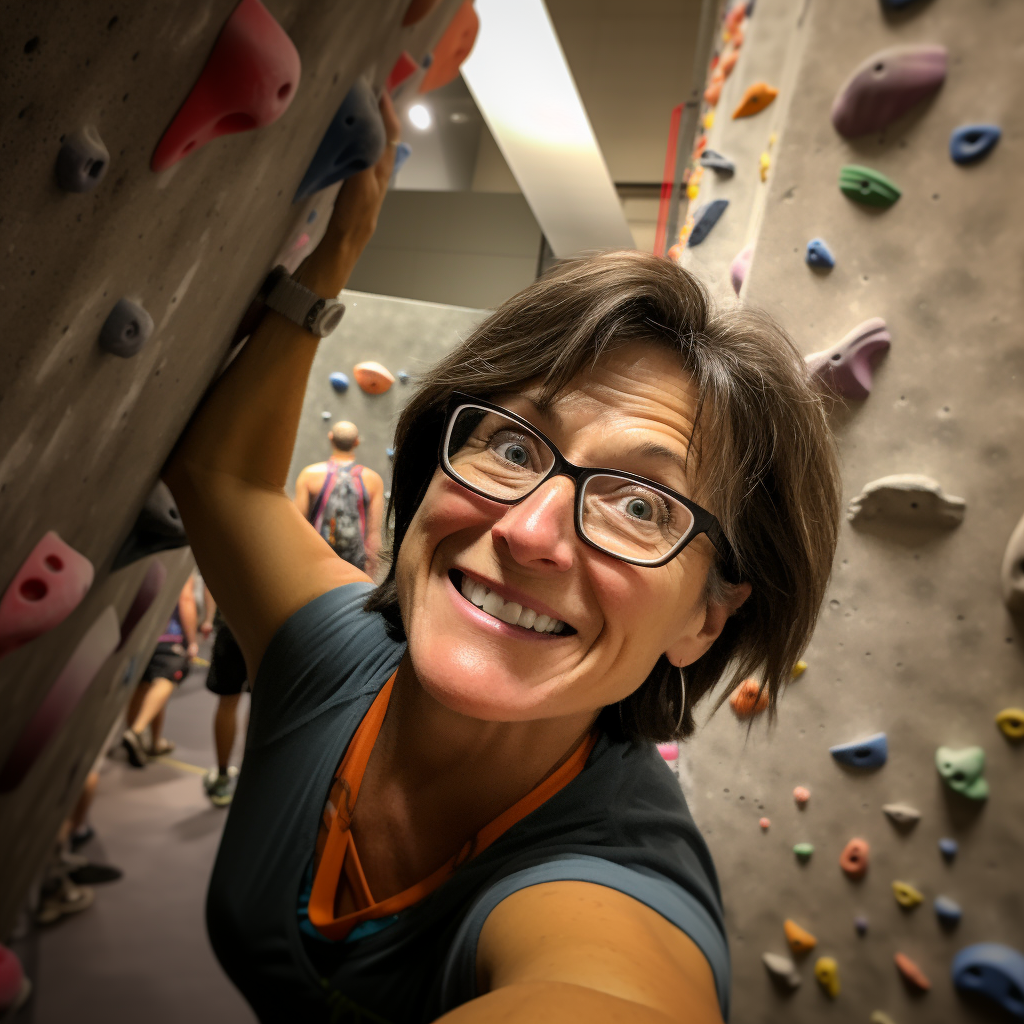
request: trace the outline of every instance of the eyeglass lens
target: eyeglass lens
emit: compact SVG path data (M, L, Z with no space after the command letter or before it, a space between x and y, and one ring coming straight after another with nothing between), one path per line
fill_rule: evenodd
M582 530L589 542L609 553L643 561L654 561L665 556L688 536L695 522L688 507L661 490L610 472L587 477L577 498ZM448 466L458 479L486 496L503 501L514 501L527 495L553 467L556 457L550 446L519 423L497 413L474 406L461 406L455 413L449 429L446 450Z

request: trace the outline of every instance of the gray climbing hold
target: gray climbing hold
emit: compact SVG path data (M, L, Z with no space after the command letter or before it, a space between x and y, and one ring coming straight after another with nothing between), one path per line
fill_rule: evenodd
M329 381L333 389L337 392L341 393L347 391L349 387L349 378L344 372L337 371L330 374Z
M939 895L935 898L933 905L936 915L941 925L951 928L958 924L962 916L962 908L956 901L943 895Z
M321 416L324 421L329 421L332 417L332 412L325 410L321 414Z
M762 954L762 960L771 977L777 980L790 989L795 989L799 987L802 980L794 962L791 958L783 955L766 952Z
M890 333L884 320L876 317L863 322L854 328L838 342L828 349L806 356L805 363L809 375L827 388L845 398L866 399L872 390L873 382L873 364L880 355L888 351L891 343Z
M121 298L115 305L106 319L100 331L99 342L101 348L108 353L124 358L135 356L151 335L154 327L153 319L141 305L127 298Z
M805 260L808 265L817 269L832 269L835 265L835 258L822 238L814 238L807 243Z
M958 852L958 841L949 837L943 837L938 840L939 851L945 860L950 861L954 859Z
M693 247L702 243L706 238L720 218L729 204L729 199L716 199L702 206L695 212L693 225L687 241L687 247Z
M1001 568L1001 580L1004 603L1012 616L1024 618L1024 517L1023 515L1010 537L1004 555Z
M830 752L833 758L839 763L858 768L875 768L886 764L888 753L887 738L885 732L880 732L860 741L830 747Z
M80 193L91 191L101 182L107 171L110 160L108 151L95 127L87 125L67 135L58 153L55 170L58 184L64 191Z
M859 496L850 503L847 518L852 522L879 520L923 528L954 528L963 522L966 506L965 499L945 494L938 482L926 476L914 474L901 474L881 478L866 485Z
M908 828L916 824L921 819L921 813L918 809L906 804L884 804L882 810L891 821L898 826Z
M705 149L700 157L699 162L701 166L712 169L719 174L726 177L732 176L735 172L735 165L733 162L716 151L709 149Z
M170 490L164 482L158 481L147 498L129 534L116 555L111 568L116 570L154 553L186 546L188 541L177 505Z
M863 915L857 915L854 919L854 926L859 936L862 936L866 934L868 930L869 924L867 917Z

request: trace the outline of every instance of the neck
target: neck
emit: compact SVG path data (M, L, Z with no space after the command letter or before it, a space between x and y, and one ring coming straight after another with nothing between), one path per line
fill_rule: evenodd
M329 461L338 462L354 462L354 454L351 452L343 452L335 449L331 453L329 457Z

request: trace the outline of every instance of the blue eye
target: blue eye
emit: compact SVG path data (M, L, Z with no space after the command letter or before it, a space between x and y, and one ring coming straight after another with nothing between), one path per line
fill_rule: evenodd
M652 518L653 514L653 509L649 502L637 497L635 497L627 503L626 508L627 514L635 518L643 520L648 520Z
M529 453L523 444L516 442L508 442L497 446L496 451L499 456L517 466L526 466L529 460Z

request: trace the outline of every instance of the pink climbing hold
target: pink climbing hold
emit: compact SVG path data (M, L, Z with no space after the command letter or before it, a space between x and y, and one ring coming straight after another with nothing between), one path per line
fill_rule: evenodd
M759 826L763 831L767 831L769 828L771 823L769 818L765 817L761 817L759 820Z
M295 96L300 80L301 62L297 49L285 31L260 0L241 0L226 22L198 79L158 144L151 160L152 171L163 171L219 136L256 129L272 123L286 111Z
M16 954L6 946L0 944L0 1015L6 1015L8 1011L17 1010L25 1001L28 984L20 960Z
M793 797L796 803L801 807L805 806L809 800L811 795L810 790L802 786L796 786L793 791Z
M730 277L733 289L738 295L746 278L751 262L754 248L753 244L747 244L734 258L730 266Z
M872 369L874 360L890 348L890 335L885 321L880 318L872 318L857 326L835 345L829 349L806 356L805 362L809 374L817 379L826 387L846 398L866 399L872 388Z
M881 130L933 93L943 84L947 69L947 51L942 45L920 44L897 47L874 54L857 67L840 90L833 103L831 117L835 129L846 138L852 138Z
M679 751L677 742L657 743L657 750L664 760L668 761L678 759Z
M120 638L117 650L123 648L135 627L145 614L161 591L166 578L166 568L159 560L154 559L150 564L123 622L120 628Z
M295 252L309 245L311 239L308 233L303 232L296 240L292 246L290 251Z
M59 625L79 604L91 586L94 576L92 563L68 545L55 532L49 531L37 544L16 574L0 601L0 657Z
M120 638L120 629L116 612L112 606L107 606L83 637L33 716L21 732L0 771L0 793L9 792L17 787L49 743L73 712L106 660L117 648Z

